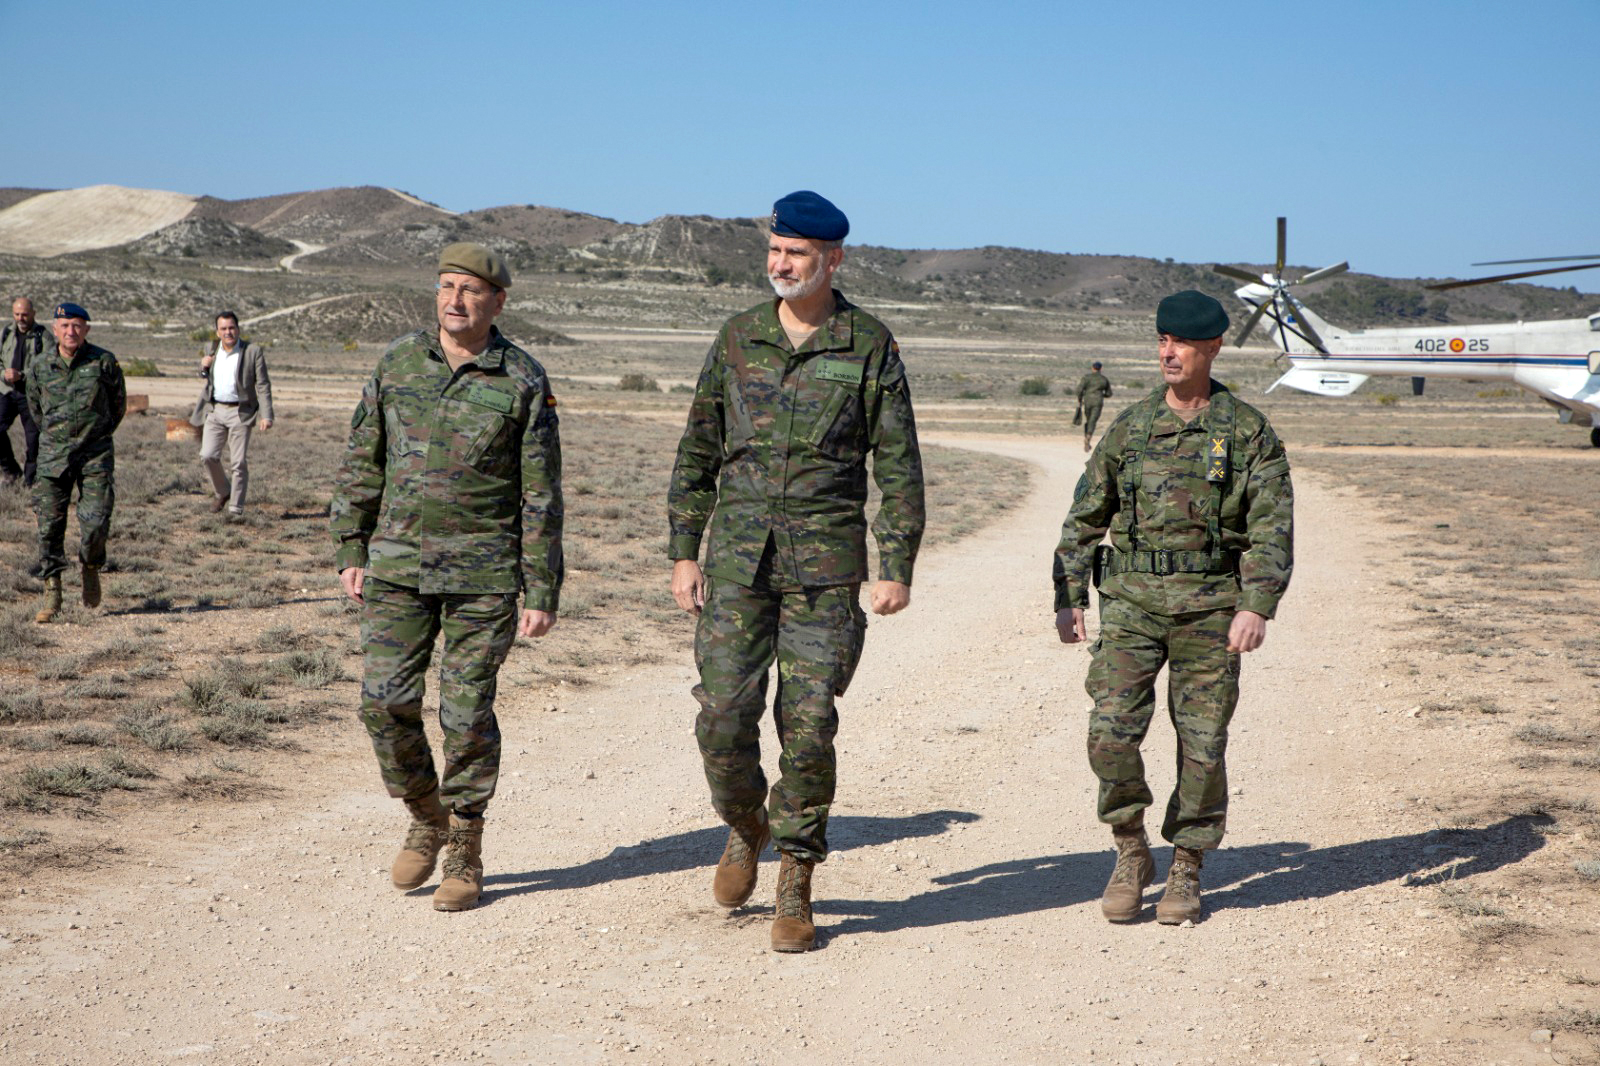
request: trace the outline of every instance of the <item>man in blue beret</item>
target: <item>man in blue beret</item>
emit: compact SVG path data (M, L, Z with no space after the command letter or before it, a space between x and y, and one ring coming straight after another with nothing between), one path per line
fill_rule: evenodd
M1176 730L1179 774L1160 831L1175 848L1165 889L1155 912L1163 925L1198 920L1202 912L1199 875L1204 851L1218 847L1224 833L1228 794L1224 759L1228 726L1238 700L1241 655L1259 648L1292 573L1293 495L1286 452L1265 416L1210 377L1229 320L1219 301L1193 290L1162 299L1156 316L1162 386L1119 414L1095 449L1077 486L1054 559L1056 624L1061 642L1085 641L1090 584L1099 591L1100 639L1093 647L1086 687L1095 704L1089 727L1088 758L1099 781L1098 816L1112 831L1118 859L1101 902L1103 915L1113 923L1137 919L1156 868L1144 829L1145 809L1153 802L1139 750L1154 715L1156 674L1168 666L1168 712Z
M912 573L924 526L923 476L906 373L890 330L831 287L849 227L843 212L817 193L801 190L776 202L771 217L766 270L776 297L728 320L707 354L680 444L668 499L673 594L681 608L697 614L697 737L716 812L732 827L713 880L713 898L728 909L743 905L755 889L759 856L770 838L781 856L771 947L778 952L807 951L815 942L810 893L813 867L827 856L826 825L835 787L836 697L844 695L862 651L867 621L858 598L867 570L865 505L868 458L883 501L872 525L881 558L870 606L877 615L894 614L909 605ZM773 661L778 677L773 713L781 748L780 776L769 792L760 761L759 726ZM712 515L704 571L699 564L703 534Z
M126 403L124 377L113 353L87 341L90 314L76 303L64 302L55 307L53 322L56 345L29 363L26 379L27 400L39 430L40 442L33 498L38 524L40 561L34 573L45 582L44 599L35 621L48 624L59 613L62 603L62 571L66 569L64 546L68 507L75 487L78 491L79 553L82 604L93 609L101 600L99 572L104 563L114 500L114 466L113 433L124 416Z

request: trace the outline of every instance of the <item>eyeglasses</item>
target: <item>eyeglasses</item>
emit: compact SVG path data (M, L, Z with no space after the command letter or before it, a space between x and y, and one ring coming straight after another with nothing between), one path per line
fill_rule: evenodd
M492 295L494 290L467 284L457 286L453 283L441 282L435 285L437 293L447 297L452 297L458 293L464 298L475 301L485 299Z

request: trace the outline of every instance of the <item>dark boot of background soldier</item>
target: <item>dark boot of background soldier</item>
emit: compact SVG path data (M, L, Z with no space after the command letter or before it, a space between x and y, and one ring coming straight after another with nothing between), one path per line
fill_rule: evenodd
M811 904L811 881L814 863L783 853L781 856L774 921L771 933L771 949L778 952L808 952L814 944L815 932Z
M1091 451L1091 436L1087 433L1084 434L1083 447L1085 451Z
M1127 922L1136 919L1142 907L1143 890L1153 882L1155 875L1155 864L1144 828L1142 823L1113 827L1113 837L1117 852L1117 861L1101 900L1102 914L1108 920L1114 922Z
M437 863L438 856L445 844L449 828L449 815L440 802L439 794L437 788L422 799L405 801L412 816L412 822L404 842L391 867L391 879L396 889L409 890L422 886L432 875Z
M1157 905L1156 914L1159 923L1176 926L1186 921L1198 921L1202 912L1199 872L1203 862L1203 853L1198 850L1175 846L1173 859L1163 896Z
M86 565L81 567L81 600L83 605L88 608L94 608L100 605L102 597L102 593L99 575L99 568Z
M770 837L768 818L764 809L758 809L753 815L731 826L724 852L714 874L713 894L715 901L721 906L732 909L743 905L752 895L757 883L759 857Z
M62 603L62 583L60 574L56 573L44 580L44 596L40 608L37 612L35 618L36 623L43 624L53 621L61 609Z
M441 882L433 896L434 909L442 911L460 911L475 907L480 898L483 874L481 846L484 821L482 817L468 818L452 815L450 820Z

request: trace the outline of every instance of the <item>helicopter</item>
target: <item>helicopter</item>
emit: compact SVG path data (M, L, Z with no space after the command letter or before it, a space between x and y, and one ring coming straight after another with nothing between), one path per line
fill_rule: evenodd
M1485 324L1345 330L1324 321L1289 290L1349 271L1349 262L1336 263L1291 280L1285 278L1286 218L1277 218L1277 252L1273 270L1258 275L1226 264L1214 264L1213 272L1248 283L1234 293L1253 310L1232 342L1241 347L1264 318L1291 368L1265 390L1269 392L1281 385L1320 395L1337 397L1351 394L1371 376L1410 376L1414 394L1420 395L1427 376L1506 381L1540 397L1554 409L1558 422L1590 428L1590 443L1600 449L1600 313L1577 319ZM1426 286L1434 291L1571 271L1600 268L1600 254L1483 262L1474 266L1575 263Z

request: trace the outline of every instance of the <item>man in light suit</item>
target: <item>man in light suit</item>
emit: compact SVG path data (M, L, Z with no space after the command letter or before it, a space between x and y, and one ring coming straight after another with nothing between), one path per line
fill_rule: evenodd
M189 422L203 430L200 457L212 487L211 511L219 512L226 506L231 516L242 516L248 485L247 451L252 430L259 423L261 430L269 430L273 422L273 407L267 363L261 346L254 343L242 344L237 314L224 310L215 319L216 344L201 360L199 372L205 383ZM225 475L221 458L224 441L229 448L229 469Z

